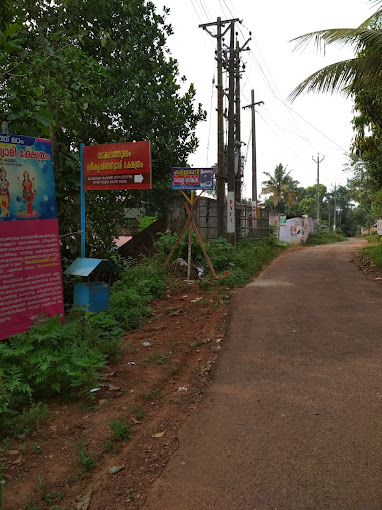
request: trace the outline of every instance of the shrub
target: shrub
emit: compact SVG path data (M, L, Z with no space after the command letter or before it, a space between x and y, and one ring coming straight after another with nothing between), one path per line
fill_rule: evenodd
M319 232L310 235L307 240L306 244L310 245L329 244L331 243L344 241L348 238L345 234L338 232Z

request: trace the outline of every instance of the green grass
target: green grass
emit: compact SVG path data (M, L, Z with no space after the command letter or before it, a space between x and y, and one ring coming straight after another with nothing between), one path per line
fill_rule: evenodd
M114 420L110 423L110 427L113 432L114 438L118 440L129 439L133 439L133 436L130 429L129 425L125 423L120 420Z
M380 244L372 245L368 246L362 249L361 253L361 257L362 256L368 257L371 261L373 263L379 268L382 269L382 243L378 243Z
M172 358L173 354L172 352L165 354L157 352L156 353L152 353L149 357L144 360L144 365L147 366L147 364L152 364L161 365L168 364Z
M327 244L344 241L347 239L346 235L342 233L334 232L319 232L317 233L311 234L306 242L307 245L314 245Z
M78 460L81 467L81 472L83 473L91 470L95 468L95 458L91 455L89 453L86 449L86 443L82 443L79 445L79 449Z

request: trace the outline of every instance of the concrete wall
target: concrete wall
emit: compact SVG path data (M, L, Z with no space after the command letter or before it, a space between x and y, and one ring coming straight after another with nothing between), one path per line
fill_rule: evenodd
M313 218L307 217L299 217L291 218L286 220L286 225L279 226L279 240L284 242L293 243L304 243L307 239L310 234L314 232L314 222Z

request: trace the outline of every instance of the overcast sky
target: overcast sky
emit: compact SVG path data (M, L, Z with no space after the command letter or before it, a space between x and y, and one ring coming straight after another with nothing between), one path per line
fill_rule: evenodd
M262 171L272 172L277 164L282 163L304 187L315 184L317 167L312 158L326 156L320 167L320 181L330 189L335 184L345 184L349 174L342 172L352 137L352 100L346 100L339 95L318 95L308 94L297 99L291 105L286 99L294 87L313 72L328 64L351 57L353 53L347 49L329 46L325 56L318 54L312 45L302 52L293 50L293 44L288 42L295 37L312 31L329 28L354 28L373 13L372 3L365 0L321 0L317 2L306 0L276 0L272 2L241 0L153 0L159 13L164 5L171 9L167 19L173 26L174 34L168 40L168 45L174 58L179 62L180 73L186 75L188 83L195 83L197 99L208 113L207 121L199 126L197 133L200 143L199 150L188 159L191 166L211 166L217 161L216 90L211 83L216 76L215 50L217 41L197 26L202 23L215 22L219 15L222 19L240 18L243 24L236 24L241 45L247 40L251 31L250 51L242 52L242 57L247 67L242 79L242 107L250 103L251 89L255 90L256 101L262 100L265 104L256 108L256 125L258 180L259 192L264 178ZM249 110L242 110L242 141L246 143L242 150L248 156L244 172L244 196L249 198L251 194L251 116ZM224 41L229 44L229 33Z

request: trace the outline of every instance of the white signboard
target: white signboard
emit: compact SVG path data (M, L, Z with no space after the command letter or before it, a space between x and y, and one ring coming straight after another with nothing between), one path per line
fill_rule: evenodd
M378 219L377 222L377 231L378 235L382 235L382 219Z

